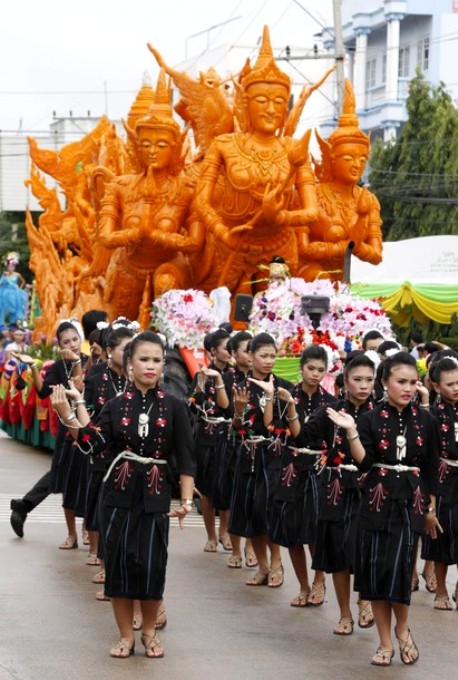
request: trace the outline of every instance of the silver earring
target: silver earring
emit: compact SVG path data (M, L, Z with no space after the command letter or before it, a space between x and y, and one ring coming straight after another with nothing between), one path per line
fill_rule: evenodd
M386 401L388 400L388 392L386 387L383 387L383 400Z

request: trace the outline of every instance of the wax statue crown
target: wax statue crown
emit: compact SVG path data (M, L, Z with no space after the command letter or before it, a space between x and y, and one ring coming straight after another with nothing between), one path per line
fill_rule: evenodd
M291 81L290 77L279 69L275 61L273 54L268 26L264 26L261 45L257 60L252 68L248 59L241 75L242 88L246 91L249 86L258 83L269 83L285 86L289 93L291 86Z
M343 111L338 121L338 127L332 132L327 141L333 147L341 143L349 143L364 144L369 150L370 144L370 137L363 132L359 127L359 121L355 112L356 108L355 98L353 88L349 80L345 78L345 91L343 105Z
M144 73L142 85L137 94L136 98L131 107L128 114L127 123L131 129L135 129L135 126L138 120L146 116L150 107L155 104L155 93L147 73Z
M148 128L153 129L162 128L172 133L178 141L180 134L180 127L173 117L171 103L171 84L167 80L164 69L160 69L153 104L149 106L146 115L138 119L135 124L135 133L138 135L140 129Z

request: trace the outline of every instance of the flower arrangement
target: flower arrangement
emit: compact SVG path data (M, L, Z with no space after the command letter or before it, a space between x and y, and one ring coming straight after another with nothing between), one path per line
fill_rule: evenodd
M176 346L197 349L201 348L204 335L215 329L218 325L211 301L203 291L191 289L185 290L174 289L163 294L154 301L151 314L153 328L165 336L170 347Z
M267 332L275 339L280 355L299 355L308 345L321 343L330 354L331 364L336 363L339 351L359 348L364 334L370 329L377 329L386 337L391 337L391 324L384 310L377 301L360 298L351 293L346 285L339 283L334 284L328 280L317 280L313 282L306 282L300 278L292 278L285 282L271 284L268 289L255 297L250 318L249 330L254 333ZM316 329L307 313L302 311L302 297L314 295L330 297L330 308L328 313L322 315Z

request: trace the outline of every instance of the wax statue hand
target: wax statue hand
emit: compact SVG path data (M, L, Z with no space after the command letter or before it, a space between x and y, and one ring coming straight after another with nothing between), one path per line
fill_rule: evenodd
M285 220L285 211L283 210L284 204L284 190L282 184L273 188L272 189L271 184L267 184L264 192L262 206L263 215L267 223L276 227L280 226Z
M239 247L240 243L239 236L245 232L249 232L253 229L253 225L248 224L240 225L231 229L230 229L225 225L221 223L214 226L214 233L216 238L224 243L228 247L232 249Z

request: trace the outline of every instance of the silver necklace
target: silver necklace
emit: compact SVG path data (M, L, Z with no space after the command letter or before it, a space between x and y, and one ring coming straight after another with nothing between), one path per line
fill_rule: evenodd
M152 409L155 400L153 400L147 411L139 414L138 425L138 436L144 439L148 436L149 428L149 415ZM143 400L147 399L143 395ZM143 408L146 406L143 404Z

